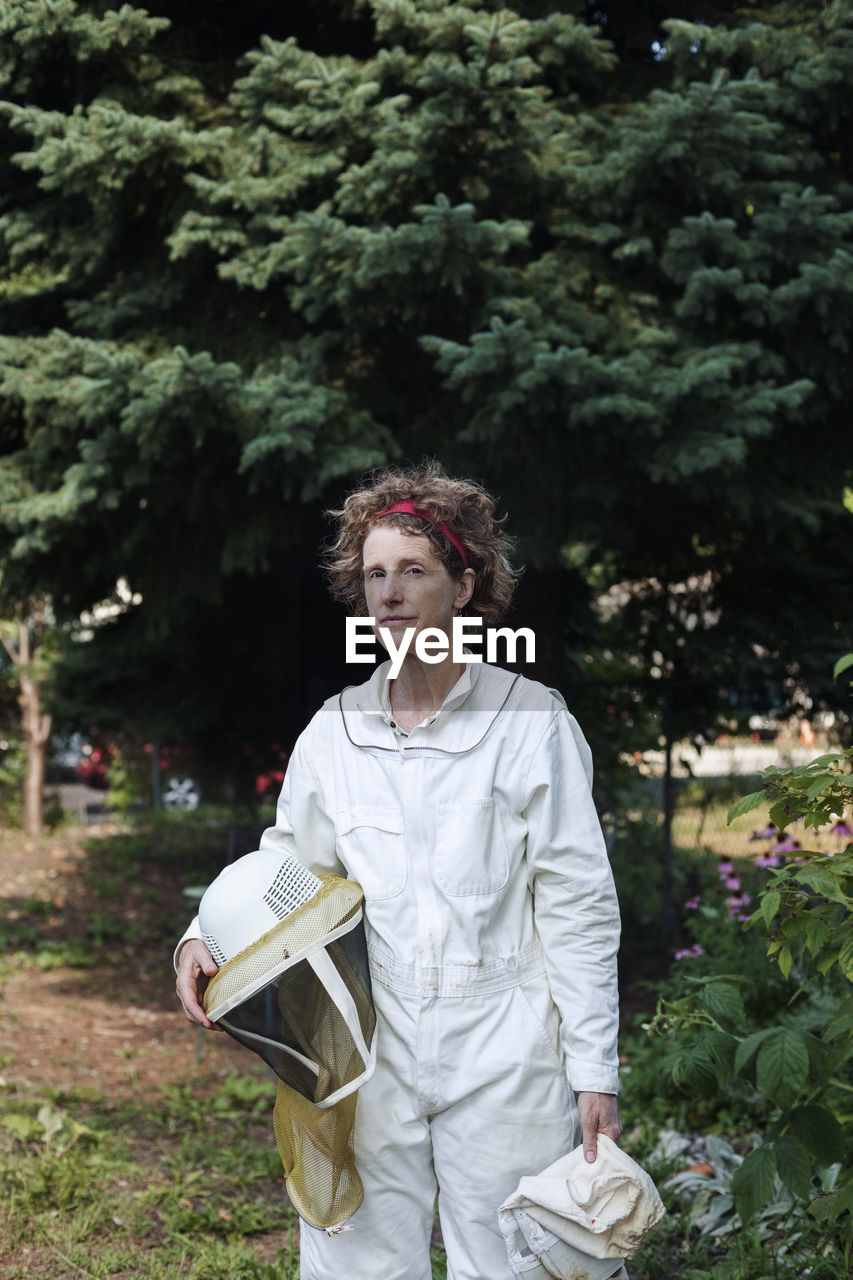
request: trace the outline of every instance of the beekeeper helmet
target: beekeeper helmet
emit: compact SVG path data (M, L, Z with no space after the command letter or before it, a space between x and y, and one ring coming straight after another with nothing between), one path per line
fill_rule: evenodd
M204 1007L210 1019L267 1062L279 1079L274 1115L274 1129L290 1198L300 1216L313 1225L329 1229L347 1220L360 1204L364 1194L352 1151L357 1090L373 1073L375 1023L363 922L363 892L357 883L332 875L316 877L295 859L264 849L244 856L225 869L207 889L198 908L201 935L220 968L205 990Z

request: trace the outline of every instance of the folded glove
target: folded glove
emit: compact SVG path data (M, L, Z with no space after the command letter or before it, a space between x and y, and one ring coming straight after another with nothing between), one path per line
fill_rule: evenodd
M596 1162L587 1164L580 1146L536 1176L523 1176L515 1192L499 1207L498 1217L513 1275L524 1280L606 1280L619 1270L619 1263L634 1254L644 1234L664 1216L665 1210L655 1186L648 1174L610 1139L600 1133Z

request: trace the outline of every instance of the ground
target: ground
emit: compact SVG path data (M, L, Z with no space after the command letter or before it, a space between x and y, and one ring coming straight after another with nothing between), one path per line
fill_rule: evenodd
M233 847L252 847L249 828L206 819L167 815L140 828L101 821L95 825L68 827L37 842L26 842L18 831L0 834L0 1280L157 1280L178 1275L193 1280L295 1280L298 1269L296 1218L288 1205L270 1121L275 1085L263 1063L224 1034L195 1028L185 1019L174 992L171 951L192 911L192 892L212 878ZM443 1254L436 1230L432 1273L443 1278Z
M3 1088L41 1093L47 1088L68 1091L92 1083L119 1094L144 1092L169 1080L180 1081L192 1076L200 1055L230 1065L246 1056L227 1037L191 1028L180 1008L164 958L139 953L132 989L123 991L124 975L111 963L100 963L89 969L30 966L7 973L3 979L3 1045L1 1053ZM78 874L89 857L84 845L113 835L115 828L105 825L95 828L68 831L36 843L25 843L19 833L4 833L0 840L0 897L6 922L12 924L22 915L21 905L49 902L54 911L43 920L47 927L88 946L92 914L104 908L88 899L92 879Z
M0 1138L9 1115L31 1113L45 1098L86 1121L88 1098L103 1121L103 1098L126 1123L132 1162L143 1168L153 1162L168 1165L160 1132L144 1123L144 1110L161 1108L169 1093L182 1099L177 1124L192 1128L192 1098L198 1109L222 1082L235 1077L257 1079L258 1089L271 1089L262 1066L225 1035L190 1026L175 996L170 944L179 934L174 923L192 913L183 891L194 865L180 832L176 859L163 859L161 848L140 877L139 838L107 821L96 826L68 828L37 842L26 842L19 832L0 832L0 914L3 938L0 985ZM8 1233L0 1228L0 1276L5 1280L50 1280L87 1274L48 1225L44 1239L22 1237L16 1228L14 1196L6 1205ZM252 1233L252 1254L260 1263L271 1262L293 1242L292 1225L282 1213L282 1229ZM269 1095L262 1098L252 1115L240 1121L274 1157ZM267 1178L266 1200L285 1202L280 1176ZM22 1211L31 1212L33 1198L28 1189L18 1194ZM206 857L222 861L218 832ZM110 1269L96 1274L127 1276L150 1272ZM216 1210L227 1225L228 1209Z

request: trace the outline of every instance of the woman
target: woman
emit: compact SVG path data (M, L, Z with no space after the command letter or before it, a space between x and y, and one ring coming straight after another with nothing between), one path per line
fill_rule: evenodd
M591 794L589 750L559 694L491 665L455 661L451 650L439 662L422 662L412 642L394 681L385 662L367 682L327 701L300 737L288 767L273 826L260 844L299 858L314 872L345 874L363 886L377 1028L376 1074L359 1092L354 1151L366 1194L350 1231L331 1237L305 1227L301 1242L302 1280L429 1280L429 1239L437 1193L450 1280L509 1280L510 1272L496 1210L525 1174L535 1174L578 1144L580 1126L587 1159L594 1159L598 1132L618 1139L616 1048L618 907ZM491 497L477 484L448 478L437 465L383 473L346 499L329 563L333 594L388 632L399 650L404 631L437 628L450 637L454 618L464 613L494 625L510 603L516 579ZM177 988L189 1020L210 1026L198 1000L216 965L191 925L181 950Z

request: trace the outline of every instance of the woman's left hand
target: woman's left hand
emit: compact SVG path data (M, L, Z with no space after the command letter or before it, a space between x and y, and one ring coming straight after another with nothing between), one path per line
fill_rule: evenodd
M577 1096L578 1111L582 1126L584 1157L587 1162L592 1162L596 1159L598 1134L603 1133L616 1143L622 1131L616 1095L591 1092L580 1092Z

